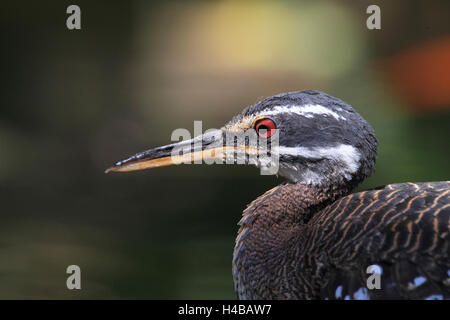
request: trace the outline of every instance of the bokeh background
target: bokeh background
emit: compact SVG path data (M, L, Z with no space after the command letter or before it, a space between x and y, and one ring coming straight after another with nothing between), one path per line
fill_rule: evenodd
M0 150L0 298L15 299L95 299L234 298L231 270L231 262L237 223L246 204L283 180L272 176L260 176L257 168L241 166L184 165L128 174L103 174L104 170L115 161L148 148L168 143L175 128L193 129L193 120L202 120L204 129L219 127L245 107L264 97L283 92L305 89L319 89L351 103L374 127L380 144L376 173L358 188L363 189L394 182L445 180L450 178L449 160L450 98L450 1L336 1L131 1L5 1L0 5L1 63ZM82 272L82 290L69 291L66 287L66 267L72 264L80 265ZM66 7L71 4L80 5L82 30L70 32L66 27ZM371 3L381 6L382 30L368 30L366 9Z

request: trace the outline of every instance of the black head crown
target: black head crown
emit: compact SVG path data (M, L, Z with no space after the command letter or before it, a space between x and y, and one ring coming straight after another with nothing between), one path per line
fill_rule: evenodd
M350 105L341 100L321 92L312 90L285 93L269 97L247 108L240 114L234 117L224 128L245 127L242 123L254 123L256 119L269 119L279 131L279 174L291 181L324 186L356 185L368 176L374 171L377 148L377 141L372 128Z

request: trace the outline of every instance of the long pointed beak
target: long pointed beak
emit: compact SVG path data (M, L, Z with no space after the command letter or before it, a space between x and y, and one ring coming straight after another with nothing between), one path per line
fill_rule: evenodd
M220 130L216 130L209 133L201 135L193 139L187 140L172 144L152 149L139 153L116 163L105 171L105 173L112 172L124 172L141 170L173 165L184 163L190 163L208 160L222 160L238 152L242 152L248 155L255 155L259 152L257 148L246 146L227 146L224 142L224 133Z

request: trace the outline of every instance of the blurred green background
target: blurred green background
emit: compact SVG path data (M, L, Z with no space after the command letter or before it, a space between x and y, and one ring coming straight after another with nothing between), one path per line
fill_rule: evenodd
M1 212L0 235L0 299L168 298L203 299L234 298L231 270L231 261L238 220L247 204L283 179L272 176L260 176L257 168L241 166L184 165L128 174L103 174L104 170L114 162L136 152L168 143L173 129L186 128L193 132L193 120L203 120L203 130L219 127L244 108L261 98L282 92L306 89L318 89L347 101L373 125L380 143L377 170L359 189L395 182L445 180L450 178L449 160L450 92L450 1L349 1L166 1L162 2L62 1L10 1L1 3L2 67L0 122L0 190ZM82 274L82 290L67 290L65 269L72 264L80 265ZM75 3L81 7L81 31L69 31L66 27L66 7ZM382 30L368 30L366 9L371 3L381 6Z

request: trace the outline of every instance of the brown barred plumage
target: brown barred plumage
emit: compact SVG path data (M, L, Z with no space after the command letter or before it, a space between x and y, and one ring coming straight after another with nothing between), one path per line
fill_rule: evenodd
M414 299L439 298L450 299L449 225L450 221L450 182L392 184L376 190L365 191L341 197L349 190L323 190L300 184L284 184L276 187L252 202L244 212L236 242L233 269L236 291L240 299L353 299L357 298L378 299L394 299L405 298ZM378 265L381 270L381 289L367 290L367 266Z

